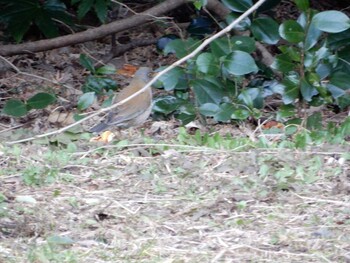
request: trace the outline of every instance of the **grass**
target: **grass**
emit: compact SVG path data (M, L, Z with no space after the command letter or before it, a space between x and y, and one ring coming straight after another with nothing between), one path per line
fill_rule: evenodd
M0 216L0 262L226 262L347 262L350 258L350 215L349 196L350 188L348 143L333 145L306 146L302 149L281 147L294 144L293 140L275 142L215 135L190 135L181 130L171 144L146 140L147 144L122 141L118 143L99 147L82 142L72 147L51 148L46 145L35 145L3 147L1 177Z

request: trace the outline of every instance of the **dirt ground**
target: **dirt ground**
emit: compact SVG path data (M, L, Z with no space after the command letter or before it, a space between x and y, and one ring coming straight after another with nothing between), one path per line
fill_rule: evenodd
M316 148L305 151L295 151L284 149L255 149L243 144L235 150L215 150L204 147L183 145L147 145L135 143L126 148L117 145L83 148L73 153L65 151L52 152L42 146L16 147L2 151L1 191L7 200L1 203L0 232L0 262L220 262L350 262L350 169L349 160L341 159L349 148ZM47 182L39 186L26 186L31 182ZM55 182L47 185L49 178ZM44 168L35 171L35 166Z

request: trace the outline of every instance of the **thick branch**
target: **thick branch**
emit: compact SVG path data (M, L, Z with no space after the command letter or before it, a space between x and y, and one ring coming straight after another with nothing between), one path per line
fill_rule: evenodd
M170 11L189 1L187 0L167 0L162 3L155 6L137 15L132 16L132 17L117 21L92 29L86 30L86 31L64 36L51 39L47 39L33 42L29 42L21 44L9 45L0 46L0 55L5 56L28 53L39 52L67 46L81 43L98 39L114 33L135 27L148 22L158 16Z

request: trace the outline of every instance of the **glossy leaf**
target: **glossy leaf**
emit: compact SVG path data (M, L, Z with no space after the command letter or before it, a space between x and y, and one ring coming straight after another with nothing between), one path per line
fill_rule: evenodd
M304 40L304 31L301 25L295 21L293 20L287 20L280 25L279 29L279 33L281 37L291 43L298 43Z
M255 51L255 42L253 38L246 36L233 36L231 39L232 49L234 50L238 50L243 51L249 53L251 53Z
M96 74L105 75L111 74L115 74L116 72L116 68L114 66L108 65L104 65L106 66L103 66L99 68L96 70Z
M318 94L318 92L315 87L312 86L308 81L303 78L300 83L301 85L300 89L302 97L304 100L310 102L313 96L314 96Z
M85 93L79 98L78 102L77 107L79 110L84 110L91 106L93 103L96 97L95 92L87 92L89 93Z
M85 1L81 1L78 8L78 19L81 20L93 6L94 0L83 0Z
M291 58L291 60L298 62L301 62L301 58L300 49L297 48L292 46L284 46L282 45L278 48L283 52L281 53L285 54Z
M279 40L280 38L278 30L279 26L278 23L271 18L267 17L261 17L254 20L253 21L251 26L251 30L255 38L268 44L276 44Z
M250 108L254 108L261 109L263 106L263 98L261 90L258 88L249 88L244 90L243 90L238 97L239 101L240 100L246 105Z
M236 75L238 76L247 74L258 71L258 68L254 60L251 55L245 52L241 51L234 51L228 55L224 58L223 65L224 70L226 70L229 74Z
M226 6L231 10L237 12L244 12L252 6L252 0L222 0L222 3Z
M329 34L329 36L327 38L328 45L333 49L338 49L342 47L347 46L350 42L350 29L347 30L339 33L331 34Z
M334 72L330 77L329 83L340 88L344 90L350 90L350 87L349 76L347 73L338 71L340 72Z
M220 108L217 104L211 103L205 103L199 106L199 112L205 116L213 117L214 116L219 112Z
M262 13L266 11L270 11L272 9L282 1L280 0L267 0L258 8L257 12L260 13Z
M167 115L177 110L183 102L184 101L174 96L168 95L166 96L164 96L156 98L154 101L153 111L165 114L166 115Z
M117 86L116 82L112 79L100 77L92 76L88 76L82 88L83 92L85 93L90 92L94 92L97 94L101 94L104 90L107 91L112 90L116 90Z
M104 0L96 0L95 3L94 8L97 16L100 21L100 22L105 23L107 18L108 5L108 1Z
M215 57L219 58L228 54L231 52L232 52L230 39L226 37L222 37L222 38L217 39L210 43L210 49Z
M233 104L229 103L225 103L221 104L219 108L220 108L219 111L215 114L214 119L217 121L225 122L231 120L232 115L237 109Z
M172 41L169 42L165 47L163 51L165 55L172 53L176 55L177 58L181 58L185 56L191 52L200 45L200 41L197 40L192 38L189 38L185 40L180 39L176 39Z
M327 88L332 95L333 98L336 99L346 94L345 90L342 89L336 86L331 84L327 84Z
M284 73L286 73L294 70L295 66L296 66L295 63L293 63L292 59L286 54L280 54L274 57L276 58L271 66L273 68Z
M234 29L238 30L239 31L244 31L249 29L251 25L251 21L249 17L247 17L242 20L236 25L235 25ZM226 23L229 24L230 24L240 16L240 13L236 13L232 12L226 16L225 19Z
M322 31L321 31L315 27L315 24L311 22L312 23L309 22L310 18L310 16L312 17L315 13L316 12L311 10L307 13L303 12L299 17L297 21L304 29L304 32L306 32L306 35L304 41L304 46L305 50L310 50L318 42L321 35L322 35Z
M56 101L56 97L52 94L46 93L37 93L27 101L27 105L35 109L42 109L46 107Z
M225 96L225 92L222 88L207 80L201 79L196 79L191 82L196 99L199 105L205 104L206 103L210 103L219 104L224 96Z
M217 75L219 72L219 63L215 56L211 53L206 53L204 52L199 55L196 60L196 64L199 71L206 74Z
M95 73L95 69L92 61L87 55L83 54L81 54L79 58L80 63L82 66L88 70L93 74Z
M309 9L309 0L294 0L294 1L298 8L299 9L305 12Z
M165 90L169 91L175 89L179 82L181 77L185 74L183 70L182 69L177 67L171 70L159 78L159 82L161 82Z
M338 33L346 30L350 28L350 21L349 17L345 14L339 11L335 11L332 10L328 11L321 12L315 15L312 20L312 23L314 23L315 27L322 31L330 33Z
M240 120L244 120L248 118L250 116L250 112L248 110L244 109L238 109L234 110L234 111L231 116L232 119Z
M284 104L289 104L294 103L296 99L299 99L300 92L299 89L299 80L295 77L297 76L288 76L282 81L281 85L282 84L284 88L282 95L282 99Z
M50 16L45 12L41 10L40 10L35 19L35 23L43 34L48 38L52 38L58 36L59 34L58 28L56 27L54 22Z

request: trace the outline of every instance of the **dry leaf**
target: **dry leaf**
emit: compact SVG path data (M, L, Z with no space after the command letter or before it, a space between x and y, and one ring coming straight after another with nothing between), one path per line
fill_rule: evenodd
M117 73L125 76L132 77L134 75L138 68L135 66L129 64L125 64L122 69L117 70Z
M99 142L108 143L112 141L115 136L116 135L112 132L110 131L106 131L101 134L101 135L94 137L90 139L90 142Z

